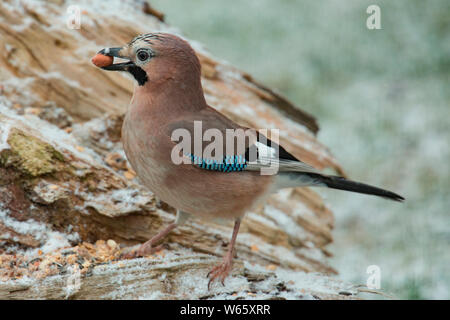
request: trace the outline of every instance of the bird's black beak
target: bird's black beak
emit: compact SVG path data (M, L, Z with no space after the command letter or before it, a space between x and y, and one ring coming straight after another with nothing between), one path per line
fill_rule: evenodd
M131 60L126 62L120 63L112 64L108 66L101 67L102 69L110 71L130 71L130 68L135 68L136 66ZM119 47L115 47L117 48L106 48L99 51L98 53L103 55L125 59L129 59L130 58L123 53L124 49L125 48Z

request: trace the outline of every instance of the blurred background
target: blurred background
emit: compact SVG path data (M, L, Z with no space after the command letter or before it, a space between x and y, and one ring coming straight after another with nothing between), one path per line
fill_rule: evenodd
M408 201L402 204L344 192L319 190L336 216L334 242L329 249L334 255L331 263L340 273L340 278L362 284L366 283L368 265L379 265L381 272L381 290L397 298L422 299L450 299L450 171L450 0L349 1L325 0L320 1L256 0L233 2L205 0L151 0L152 6L166 14L166 22L183 30L187 37L200 41L215 55L250 73L258 80L282 93L298 106L315 116L320 124L319 140L329 147L351 178L390 189L404 195ZM381 10L381 30L370 30L366 28L367 6L377 4Z

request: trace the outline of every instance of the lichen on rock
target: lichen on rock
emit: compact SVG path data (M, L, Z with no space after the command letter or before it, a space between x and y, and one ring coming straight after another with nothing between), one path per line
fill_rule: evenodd
M28 134L16 128L12 128L10 132L7 141L10 147L9 152L5 152L2 156L2 163L5 165L12 165L23 172L35 177L57 171L61 166L61 164L64 160L64 156L50 145L36 137Z

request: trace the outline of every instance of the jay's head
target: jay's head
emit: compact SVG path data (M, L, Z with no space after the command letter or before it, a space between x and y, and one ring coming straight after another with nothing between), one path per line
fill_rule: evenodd
M154 84L160 84L170 80L182 82L200 82L200 63L194 51L186 41L174 35L165 33L150 33L135 37L133 40L123 47L119 47L102 49L99 53L107 56L125 59L127 61L103 66L102 69L112 71L125 71L131 73L141 87Z

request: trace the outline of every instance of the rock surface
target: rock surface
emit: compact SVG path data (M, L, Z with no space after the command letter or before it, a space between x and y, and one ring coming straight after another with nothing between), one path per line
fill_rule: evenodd
M0 2L0 109L0 298L165 298L347 298L359 293L354 287L319 273L331 275L336 273L326 260L330 255L325 246L332 241L333 215L316 193L308 188L286 190L269 198L264 206L245 216L237 241L237 257L232 277L227 280L226 287L217 286L208 292L206 288L206 273L225 251L231 234L231 223L220 224L193 219L170 235L166 242L166 248L153 257L125 261L118 258L120 247L142 243L174 219L175 209L160 201L140 184L125 158L120 141L121 122L132 93L133 81L124 74L104 72L91 65L90 58L101 48L123 45L138 34L154 31L179 32L163 23L161 14L138 1L113 1L92 3L88 1L11 1ZM318 129L316 120L276 93L253 80L250 76L211 56L198 43L191 41L202 63L203 85L208 103L242 125L257 128L280 128L280 143L291 153L319 169L330 168L342 174L342 170L329 152L314 136ZM81 9L81 29L73 30L66 27L66 7L76 3ZM74 274L79 281L78 285L71 284Z

